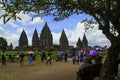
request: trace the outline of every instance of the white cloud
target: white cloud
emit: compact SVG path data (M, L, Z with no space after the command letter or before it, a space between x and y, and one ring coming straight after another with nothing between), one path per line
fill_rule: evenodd
M78 23L75 28L75 29L70 30L72 29L65 29L65 31L69 41L69 45L73 45L76 46L76 43L78 40L79 37L82 41L82 38L84 33L84 29L83 24L79 23Z
M0 25L0 37L4 37L7 41L9 46L10 43L12 43L15 49L16 46L18 46L19 42L20 35L22 31L24 29L22 28L18 28L18 32L19 30L20 34L17 34L12 31L6 30L2 27ZM32 37L27 35L28 38L28 44L31 45L32 43ZM25 29L26 35L27 33L27 31Z
M82 41L83 37L84 33L85 33L88 41L89 46L96 46L94 45L106 46L106 44L109 48L110 44L110 43L108 39L104 36L100 30L99 31L97 25L94 25L95 27L91 29L91 28L86 32L85 32L84 25L84 24L79 22L76 26L75 29L65 29L65 32L69 42L69 45L71 45L75 47L76 47L76 43L78 40L79 37ZM59 40L62 32L58 33L56 33L52 32L53 38L53 43L55 44L59 44Z
M61 33L56 33L52 32L53 38L53 43L55 44L59 44L59 40L61 35Z
M101 30L98 30L98 29L97 25L93 25L96 26L92 29L91 27L86 33L87 37L88 35L89 44L92 46L96 45L105 46L105 45L110 46L110 41L106 38L104 34L103 35Z
M8 30L6 30L2 27L0 25L0 34L1 32L0 37L4 37L7 41L9 45L11 43L15 46L13 47L18 46L18 39L20 35L19 34L15 34Z
M20 27L16 29L17 31L17 32L21 33L23 31L23 27Z
M31 17L30 16L26 14L27 15L23 14L23 12L20 13L16 15L22 19L23 20L16 20L21 23L22 23L22 26L24 26L28 25L31 19Z
M72 45L76 46L76 41L77 43L79 36L82 41L82 39L85 32L88 41L89 46L99 45L102 46L106 46L104 45L110 46L110 43L108 39L104 36L100 30L98 30L97 25L93 25L96 26L94 28L90 28L86 33L84 28L84 24L82 23L78 23L75 29L71 30L72 29L65 29L65 31L69 41L69 44Z
M23 12L20 13L16 15L22 19L23 20L16 20L21 23L22 23L22 26L33 25L40 24L44 22L44 21L41 17L37 17L33 18L33 21L32 18L33 15L25 14L23 14Z
M15 24L16 23L10 22L9 21L9 25L14 28L17 28L19 26Z

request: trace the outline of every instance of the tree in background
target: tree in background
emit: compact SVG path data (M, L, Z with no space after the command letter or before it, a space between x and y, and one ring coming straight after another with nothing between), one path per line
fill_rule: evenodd
M5 39L2 37L0 37L0 51L1 49L4 53L7 47L7 43L6 39Z
M120 45L120 1L118 0L7 0L2 0L1 3L2 4L1 9L5 10L5 13L0 17L3 17L3 22L5 23L11 19L17 20L15 19L22 19L17 16L17 14L19 14L21 12L25 14L27 14L31 12L33 12L38 16L44 16L51 15L55 16L55 19L53 20L63 20L63 19L68 17L74 14L78 14L79 15L83 13L87 13L86 14L91 16L90 18L85 20L84 22L86 25L86 29L93 27L89 24L96 23L97 23L100 30L102 30L102 33L108 38L111 43L111 45L108 51L108 55L106 61L105 61L101 71L100 78L100 80L113 80L115 79L111 78L112 76L117 75L118 64L117 62L118 56L120 53L120 49L119 51Z

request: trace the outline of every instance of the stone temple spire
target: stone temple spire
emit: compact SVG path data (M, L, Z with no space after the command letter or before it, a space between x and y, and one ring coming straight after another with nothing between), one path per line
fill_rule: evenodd
M36 28L35 28L32 39L32 47L34 48L38 48L39 46L39 39L38 34Z
M28 46L28 40L25 30L24 32L24 28L20 36L19 41L19 47Z
M53 38L50 30L47 24L46 22L41 32L40 37L40 47L44 49L47 47L51 47L53 44Z
M82 49L82 42L80 38L79 38L77 42L77 48L78 50Z
M59 43L60 41L60 45L62 49L67 49L68 47L69 46L67 37L64 30L63 29L60 39Z
M85 33L82 40L82 42L83 48L87 48L88 47L88 43Z

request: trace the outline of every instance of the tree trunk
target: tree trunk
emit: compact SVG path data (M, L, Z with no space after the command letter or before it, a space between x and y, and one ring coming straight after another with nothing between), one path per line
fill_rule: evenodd
M115 42L111 44L111 46L108 51L108 55L102 67L100 75L100 79L98 80L115 80L115 76L119 75L118 74L118 57L120 52L119 48L120 50L120 42L118 39L117 41L113 41Z

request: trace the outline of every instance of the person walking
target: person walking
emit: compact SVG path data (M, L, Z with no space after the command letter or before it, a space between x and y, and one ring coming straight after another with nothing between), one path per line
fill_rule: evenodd
M65 62L67 62L68 53L66 51L64 56Z
M30 65L34 65L34 63L33 54L29 54L29 63Z
M45 51L43 51L40 56L41 56L41 61L42 63L45 59L46 61L46 56Z
M19 53L16 53L16 62L20 62L19 61L20 56Z
M20 59L20 65L22 65L24 60L24 53L20 53L20 57L19 55Z
M73 64L75 64L75 60L76 62L75 57L75 50L73 50L71 55Z
M2 61L2 65L6 65L6 59L4 51L1 56Z
M49 51L47 58L46 66L47 64L48 66L48 62L51 66L51 53Z

